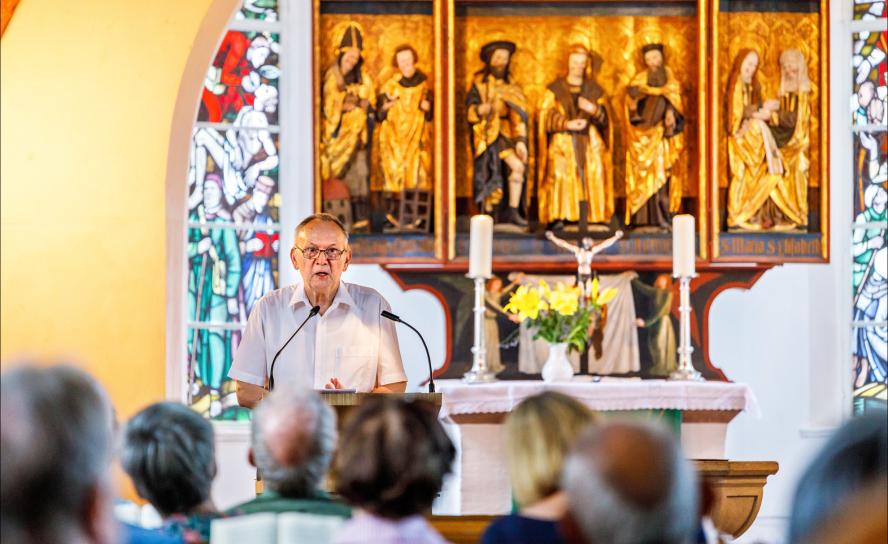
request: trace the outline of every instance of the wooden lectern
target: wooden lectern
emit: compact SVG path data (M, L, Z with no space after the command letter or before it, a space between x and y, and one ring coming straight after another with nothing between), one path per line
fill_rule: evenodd
M354 411L365 399L381 395L395 395L405 400L410 401L418 400L428 402L435 406L436 414L440 411L442 400L442 393L338 393L333 390L328 390L324 391L320 391L322 397L328 405L334 408L337 415L337 427L340 432L343 428L345 423L351 416Z

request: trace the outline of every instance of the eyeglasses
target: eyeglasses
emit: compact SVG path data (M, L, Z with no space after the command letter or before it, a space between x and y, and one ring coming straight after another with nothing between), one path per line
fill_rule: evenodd
M304 258L311 260L315 260L322 251L328 261L337 261L345 251L332 247L322 250L316 247L312 246L303 249L297 246L293 246L303 254Z

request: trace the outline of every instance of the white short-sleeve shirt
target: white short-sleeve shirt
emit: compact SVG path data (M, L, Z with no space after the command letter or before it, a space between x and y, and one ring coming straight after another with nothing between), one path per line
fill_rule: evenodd
M275 387L296 387L320 389L335 376L345 387L368 393L376 386L406 381L394 323L380 315L383 310L391 310L387 301L374 289L340 281L340 285L331 305L325 313L311 318L281 353L274 367ZM309 314L311 307L302 282L267 293L253 308L229 373L230 378L264 387L276 353Z

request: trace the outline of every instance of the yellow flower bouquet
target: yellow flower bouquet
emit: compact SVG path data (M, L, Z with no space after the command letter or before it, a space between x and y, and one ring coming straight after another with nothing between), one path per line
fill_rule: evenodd
M578 286L558 282L553 290L543 279L537 286L522 285L513 293L504 309L507 312L517 315L521 321L527 321L529 326L535 330L534 338L542 338L551 344L566 343L573 349L583 351L589 335L589 326L593 315L599 313L602 307L612 300L616 295L616 289L611 287L601 292L598 279L594 278L587 283L585 291Z

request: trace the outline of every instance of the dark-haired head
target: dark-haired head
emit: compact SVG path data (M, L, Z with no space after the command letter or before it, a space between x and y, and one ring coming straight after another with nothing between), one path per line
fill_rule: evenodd
M123 468L131 478L140 496L147 500L164 516L175 514L191 514L209 500L211 485L216 472L213 429L210 423L194 411L182 404L170 402L154 403L136 414L126 425L121 460Z
M364 402L344 430L337 458L337 491L351 504L378 516L391 519L399 519L428 511L442 486L444 476L450 472L455 455L455 448L438 421L434 407L424 401L411 401L388 396L380 396Z
M801 478L795 492L789 526L788 543L807 542L839 504L854 494L863 490L867 485L885 478L888 473L888 422L885 411L854 418L847 422L836 432L809 466Z

